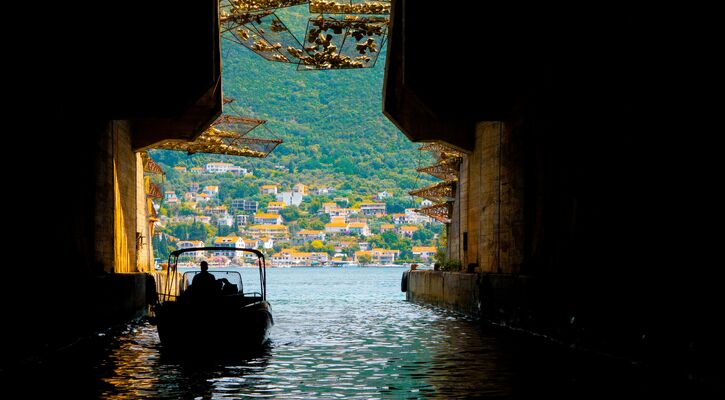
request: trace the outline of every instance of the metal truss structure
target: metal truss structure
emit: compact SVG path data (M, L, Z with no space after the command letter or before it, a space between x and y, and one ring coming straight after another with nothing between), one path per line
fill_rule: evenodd
M446 224L451 222L450 217L451 207L451 203L445 202L447 203L442 203L436 204L418 209L415 210L415 212L428 216L438 221Z

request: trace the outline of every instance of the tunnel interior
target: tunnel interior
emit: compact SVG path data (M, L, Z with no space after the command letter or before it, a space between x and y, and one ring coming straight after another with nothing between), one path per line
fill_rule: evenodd
M493 318L511 318L514 309L531 314L529 328L565 337L572 334L571 317L576 316L577 338L611 353L636 356L702 370L701 376L717 376L723 351L719 323L722 274L718 254L718 197L717 149L707 109L700 105L702 85L710 79L670 36L642 10L629 7L582 6L574 10L541 5L517 10L497 3L465 4L465 11L442 17L440 5L394 0L382 111L413 141L441 141L474 155L480 122L500 121L507 141L498 154L519 188L518 260L501 271L501 266L467 259L483 272L533 280L531 286L498 298L506 312ZM33 59L38 82L24 90L27 96L53 96L58 105L29 123L38 138L32 149L34 158L43 162L43 176L34 180L14 173L8 184L24 189L23 208L44 211L10 218L14 237L21 238L21 254L46 253L34 267L32 288L18 284L3 292L15 328L4 330L3 360L11 362L63 344L107 322L109 311L88 306L95 297L94 282L114 273L104 242L109 238L109 147L121 136L127 152L166 137L192 138L221 112L220 63L216 0L184 5L167 2L153 6L134 2L113 5L113 11L98 9L99 18L84 18L79 5L50 6L42 20L57 44ZM10 267L5 280L27 282L27 274ZM52 238L48 245L38 246L37 236ZM48 201L48 193L62 194Z

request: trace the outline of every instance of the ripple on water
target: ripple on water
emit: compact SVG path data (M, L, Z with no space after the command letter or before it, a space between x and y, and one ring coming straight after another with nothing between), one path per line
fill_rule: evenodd
M72 381L82 375L84 384L91 382L95 397L114 399L135 398L264 398L287 399L341 398L352 399L407 398L467 398L472 396L507 397L513 394L513 383L526 373L518 370L510 349L493 335L483 334L472 321L444 311L408 303L399 289L402 268L341 268L329 269L295 268L290 269L270 269L268 273L268 292L275 319L269 346L258 354L230 362L190 362L171 357L161 351L155 327L144 323L97 337L86 365L87 375L70 371L62 378ZM228 337L202 338L204 345L217 348L234 344L234 335L231 331ZM247 282L257 278L253 271L244 269L243 273Z

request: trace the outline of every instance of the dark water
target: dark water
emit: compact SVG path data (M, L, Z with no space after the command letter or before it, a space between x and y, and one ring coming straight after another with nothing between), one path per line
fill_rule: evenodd
M15 382L22 398L71 395L77 398L249 398L304 399L327 398L366 399L468 398L619 397L648 392L650 388L639 373L616 363L571 354L562 348L482 327L476 322L442 310L408 303L400 291L401 268L343 268L331 269L294 268L290 269L270 269L268 273L268 293L276 321L268 348L241 360L201 362L176 359L161 351L155 327L145 323L132 324L87 340L81 345L27 373ZM207 347L210 353L223 353L225 348L236 345L234 331L225 336L200 338L196 345ZM244 270L245 282L258 282L255 270ZM4 393L15 393L12 382ZM253 285L245 283L245 290L253 290Z

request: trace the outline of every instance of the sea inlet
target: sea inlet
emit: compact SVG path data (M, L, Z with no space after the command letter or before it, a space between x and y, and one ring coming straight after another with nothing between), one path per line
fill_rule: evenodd
M219 399L228 398L316 399L321 398L368 399L545 398L596 398L668 391L674 389L662 381L655 384L636 368L623 361L574 351L547 340L489 325L449 311L408 302L399 289L403 268L390 267L290 268L268 270L268 299L272 305L275 322L268 347L242 358L211 357L207 360L191 360L166 354L161 347L155 327L143 319L96 334L9 379L4 386L5 394L16 393L19 398L54 397L124 399L157 398ZM222 355L239 344L234 331L219 337L200 337L188 346L202 346L211 355ZM242 269L246 290L256 290L257 269Z

